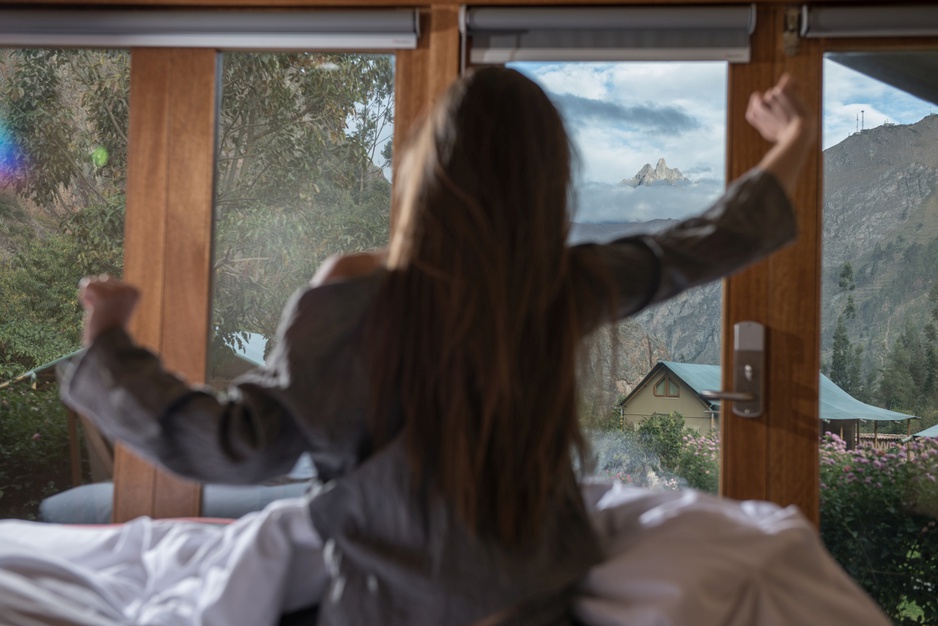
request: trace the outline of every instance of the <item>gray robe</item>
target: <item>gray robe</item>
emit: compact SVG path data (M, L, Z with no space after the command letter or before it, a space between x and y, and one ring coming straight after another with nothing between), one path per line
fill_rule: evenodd
M156 356L134 344L125 331L116 328L103 333L72 366L62 383L62 400L93 420L107 437L120 440L145 457L181 475L204 482L241 484L257 482L287 473L302 452L310 452L325 487L308 498L312 523L326 541L332 583L320 603L319 624L465 625L509 607L523 606L510 623L546 625L562 622L569 589L602 557L584 511L556 510L543 523L542 539L529 550L510 551L474 537L445 504L421 497L412 482L399 440L371 456L366 429L369 389L361 325L387 271L378 272L299 291L286 306L275 349L265 366L242 377L224 395L189 386L164 369ZM777 180L756 169L734 183L708 211L657 234L628 237L604 245L588 244L574 247L573 255L592 255L606 267L617 288L616 315L623 317L696 285L717 279L761 258L795 238L794 211ZM584 316L598 318L596 308L609 300L599 293Z

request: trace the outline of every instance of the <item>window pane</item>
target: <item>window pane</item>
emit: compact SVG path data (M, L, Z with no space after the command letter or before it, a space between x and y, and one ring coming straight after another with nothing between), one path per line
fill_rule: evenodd
M607 241L626 234L652 231L701 211L724 190L727 70L726 63L623 63L521 63L511 65L541 83L561 111L580 160L575 184L576 208L571 242ZM688 485L716 492L718 482L718 427L716 407L690 393L680 397L676 384L672 389L666 380L656 386L663 373L687 381L713 378L712 389L719 388L721 285L716 282L690 291L669 302L651 308L605 332L596 333L586 379L581 384L584 396L582 419L592 438L597 473L640 485L669 488Z
M210 353L208 380L219 387L256 364L269 352L283 306L291 294L309 282L319 264L329 255L375 248L386 245L389 225L391 140L393 129L393 56L387 55L297 53L289 54L230 53L224 56L223 93L217 157L212 325L215 331Z
M938 515L938 440L910 436L938 423L938 217L938 147L938 117L932 113L935 106L872 78L893 59L883 53L871 55L837 55L843 62L863 70L858 72L827 58L824 64L824 207L822 297L822 430L828 433L821 441L821 532L826 545L842 564L897 623L938 623L934 581L938 580L938 529L935 522ZM927 53L918 60L935 68L935 54ZM923 85L931 84L930 72L920 78ZM835 385L847 393L837 397Z
M121 275L129 84L129 54L121 51L71 50L0 50L0 353L0 517L37 518L42 499L84 482L110 480L112 468L107 449L91 447L89 435L76 428L76 439L69 440L69 419L58 398L54 364L79 349L82 316L76 297L77 282L83 275L105 273ZM46 501L43 509L51 521L102 521L82 518L99 503L110 506L110 487L104 483Z

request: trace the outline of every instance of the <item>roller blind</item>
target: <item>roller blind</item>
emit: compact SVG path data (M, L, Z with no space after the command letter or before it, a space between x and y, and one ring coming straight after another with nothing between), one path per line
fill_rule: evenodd
M749 39L755 24L755 8L751 5L730 6L604 7L472 7L464 9L461 15L461 26L468 49L468 61L473 64L499 64L513 61L718 60L746 63L750 55Z
M807 38L838 37L905 37L938 35L938 5L890 5L852 6L848 7L807 5L802 6L801 35Z
M29 10L1 9L0 14L0 46L21 47L89 47L112 48L145 47L186 47L270 51L287 50L414 49L419 35L416 10L332 11L266 11L58 10Z

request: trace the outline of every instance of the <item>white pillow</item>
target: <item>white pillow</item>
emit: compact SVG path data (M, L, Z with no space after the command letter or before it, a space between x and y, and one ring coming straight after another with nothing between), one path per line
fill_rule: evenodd
M892 626L878 607L832 558L822 544L815 528L794 507L782 508L768 502L739 502L689 490L677 492L651 491L614 484L597 500L595 484L585 491L586 500L594 500L593 520L608 559L593 569L582 584L575 602L575 616L590 626L798 626L811 625Z

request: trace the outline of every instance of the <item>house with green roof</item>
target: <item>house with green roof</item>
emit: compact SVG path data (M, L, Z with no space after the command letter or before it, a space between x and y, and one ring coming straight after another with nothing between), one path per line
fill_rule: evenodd
M705 434L718 429L720 401L704 398L703 391L722 389L721 367L717 365L684 363L669 361L659 361L634 389L618 405L623 421L635 424L654 414L665 415L677 412L683 416L687 426ZM819 414L821 420L830 423L832 428L844 429L855 433L855 424L860 420L877 422L910 420L918 417L885 409L864 403L851 396L820 372L820 391Z

